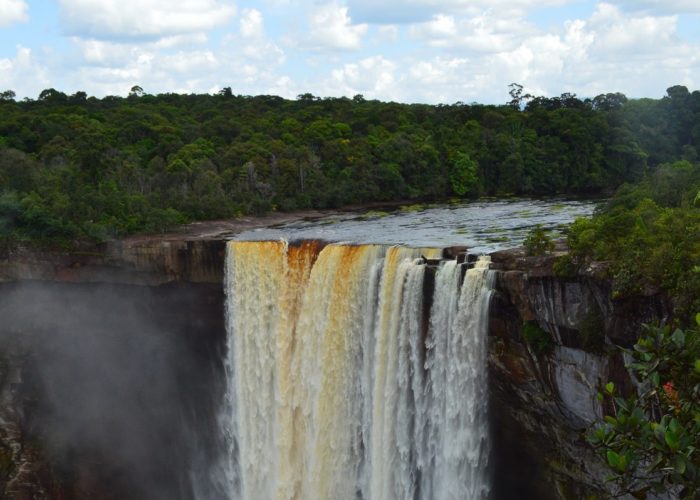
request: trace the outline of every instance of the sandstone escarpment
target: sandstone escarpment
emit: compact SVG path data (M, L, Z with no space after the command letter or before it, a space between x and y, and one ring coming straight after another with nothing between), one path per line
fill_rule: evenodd
M496 290L490 309L490 365L491 398L497 467L509 473L512 481L496 482L499 497L550 499L575 499L609 495L612 485L605 480L610 471L585 441L585 434L590 425L604 414L596 395L606 382L611 381L623 392L634 391L634 383L626 368L621 347L631 347L642 323L662 321L668 317L670 309L663 293L612 300L609 281L591 271L572 278L558 278L552 274L553 257L526 257L520 249L493 253L494 267L497 271ZM525 332L527 324L541 337L529 338Z

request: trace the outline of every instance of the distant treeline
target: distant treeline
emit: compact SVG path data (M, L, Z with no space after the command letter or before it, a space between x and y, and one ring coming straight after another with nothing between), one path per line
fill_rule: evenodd
M229 87L214 95L147 94L135 86L128 97L89 98L83 91L68 95L54 89L43 90L37 99L16 100L13 91L0 92L0 238L9 241L61 241L101 240L140 231L161 231L181 222L279 210L338 207L356 203L402 200L438 200L485 195L607 194L623 183L639 181L663 164L683 159L696 164L700 147L700 92L674 85L662 99L628 99L619 92L582 100L571 93L552 98L523 95L521 86L512 84L510 102L501 106L457 103L452 105L403 104L355 98L321 98L305 93L293 101L273 96L236 96Z

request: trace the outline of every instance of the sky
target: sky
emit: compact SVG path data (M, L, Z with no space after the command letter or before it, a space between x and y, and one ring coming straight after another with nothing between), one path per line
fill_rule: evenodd
M621 92L630 97L662 97L669 86L681 84L692 90L700 88L700 0L261 0L0 0L0 90L13 90L19 98L36 98L43 89L54 88L68 94L84 91L93 96L125 95L137 84L147 93L214 93L227 86L242 95L272 94L290 98L309 92L319 97L355 96L388 101L434 103L506 103L509 83L518 82L532 95L555 96L569 91L585 98L608 92Z

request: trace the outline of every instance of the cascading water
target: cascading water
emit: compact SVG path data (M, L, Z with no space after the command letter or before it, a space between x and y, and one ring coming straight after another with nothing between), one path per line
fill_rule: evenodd
M487 259L482 258L467 272L460 291L461 267L456 261L442 261L435 277L435 290L428 318L424 307L426 266L420 249L366 245L358 246L309 242L296 245L280 242L228 242L226 265L226 282L228 326L227 399L221 421L229 443L228 463L222 476L229 499L356 499L485 499L489 496L486 367L486 333L491 282Z

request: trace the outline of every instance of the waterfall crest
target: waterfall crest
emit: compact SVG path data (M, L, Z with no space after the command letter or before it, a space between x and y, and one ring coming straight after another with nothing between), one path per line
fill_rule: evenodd
M221 420L229 451L223 480L228 498L297 500L314 499L486 499L489 493L486 358L486 336L491 280L487 259L482 258L468 271L460 290L462 267L455 261L443 261L436 273L432 307L427 310L425 249L305 242L295 245L279 242L229 242L227 247L226 278L228 341L227 375L228 393Z

